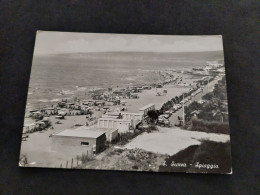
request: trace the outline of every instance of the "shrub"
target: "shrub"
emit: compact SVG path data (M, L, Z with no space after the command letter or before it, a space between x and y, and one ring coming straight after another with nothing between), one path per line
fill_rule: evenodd
M120 154L125 150L121 149L116 149L113 151L117 153Z
M197 119L193 119L195 120L192 120L192 125L190 130L194 131L198 131L210 133L215 133L228 134L230 133L229 128L229 127L228 123L213 122L209 122Z
M153 122L157 120L159 116L157 111L155 110L150 110L150 112L149 110L147 114L148 116L151 120Z
M202 97L202 99L207 100L212 100L214 96L215 95L211 92L206 94Z
M153 124L151 124L151 126L150 124L146 130L149 134L150 132L158 130L157 126Z
M136 160L136 157L134 155L131 154L127 155L127 156L129 160L134 160L132 161Z
M87 155L83 154L80 158L81 162L84 163L85 163L94 159L92 156Z
M139 166L135 165L131 167L134 169L138 169L138 167Z
M109 152L107 156L111 156L116 154L116 152L115 151L111 151L110 154Z

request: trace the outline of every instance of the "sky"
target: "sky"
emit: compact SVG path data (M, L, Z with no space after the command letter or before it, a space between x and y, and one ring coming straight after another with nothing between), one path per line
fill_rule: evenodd
M37 31L36 38L34 54L38 55L50 54L73 53L102 52L115 52L119 51L124 52L190 52L213 51L218 51L223 50L222 39L222 35L194 36L163 35L148 35L114 34L90 33L59 32L49 31Z

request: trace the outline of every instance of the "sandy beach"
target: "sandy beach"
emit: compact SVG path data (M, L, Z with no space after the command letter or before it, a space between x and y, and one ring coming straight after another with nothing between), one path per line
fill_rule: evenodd
M29 90L24 125L30 125L36 121L29 117L31 109L36 109L41 113L42 108L48 107L51 108L45 115L50 115L49 119L51 126L44 130L24 134L20 153L26 155L28 162L28 166L41 167L58 167L68 161L80 154L77 150L73 149L69 151L55 151L52 146L52 134L68 129L73 129L79 126L85 126L88 121L86 117L87 112L79 114L86 107L82 100L90 100L95 103L90 105L93 119L95 121L103 115L106 111L113 112L127 108L122 112L138 113L141 108L149 104L155 104L155 109L160 110L163 104L174 98L183 94L196 87L196 81L202 79L203 75L194 75L191 68L205 66L207 60L202 52L196 55L189 54L184 54L142 53L142 56L138 53L94 53L81 55L63 55L43 56L35 58ZM214 139L219 136L195 132L191 133L177 128L169 129L160 127L158 132L148 134L144 133L128 143L124 148L131 149L136 147L152 152L171 155L191 145L200 144L199 138L205 138ZM55 119L55 115L50 114L50 110L54 108L67 113L64 120ZM182 116L182 109L178 109L169 119L171 126L175 124L178 116ZM57 104L64 99L68 99L64 103L71 103L82 107L78 109L69 107L63 107ZM186 106L192 101L201 99L202 95L208 92L205 88L202 93L192 97L191 101L186 103ZM103 94L112 94L109 99L101 98L98 91L100 88ZM95 129L96 123L90 122L91 129ZM96 104L98 101L105 102L105 106ZM214 87L215 81L209 84L210 88ZM206 54L218 57L219 53L213 54ZM116 99L126 103L115 103ZM119 90L119 96L112 93ZM126 91L131 94L128 97ZM140 91L136 90L142 86ZM94 98L95 94L99 97ZM186 55L189 56L186 60Z
M64 120L59 120L62 124L56 124L57 120L54 115L50 117L50 121L53 125L53 129L49 129L29 134L29 138L22 142L21 150L21 154L25 154L27 157L29 162L29 166L33 166L40 167L44 166L53 167L59 167L60 163L64 163L81 154L77 151L70 151L69 153L65 151L54 151L52 148L52 140L50 135L66 129L76 128L75 124L84 125L87 123L86 115L79 115L77 116L66 116ZM160 132L149 134L145 133L126 145L126 148L131 149L137 147L146 150L166 154L173 154L191 145L197 144L201 143L193 136L200 138L207 135L202 133L192 132L192 133L176 129L164 129L160 128ZM188 92L191 87L180 86L172 84L162 86L164 88L153 88L149 90L144 90L140 93L138 93L139 99L125 99L126 102L127 112L139 112L139 109L150 103L155 104L155 109L160 109L163 103L168 101L175 96L180 96L183 92ZM171 116L170 121L173 126L176 121L178 115L181 115L182 110L179 110ZM94 110L94 116L98 118L102 115L103 111L98 111ZM160 96L156 96L157 92L162 92L163 90L167 90L167 94ZM194 79L184 78L182 82L192 83ZM200 94L192 98L194 100L198 100L203 96ZM34 121L30 118L26 118L25 123L31 123ZM118 106L109 106L111 111L118 107L123 107L120 105ZM211 89L217 81L213 81L209 85ZM208 91L205 89L203 93L204 94ZM171 140L180 140L178 141L173 141Z
M166 85L162 88L153 88L150 90L146 90L143 92L138 94L140 98L138 99L127 99L126 101L127 111L130 112L139 112L139 109L149 104L155 104L155 108L158 109L160 109L163 104L174 97L177 96L181 95L184 92L186 92L190 89L187 87L180 87L172 85ZM157 92L162 92L163 90L167 90L167 94L165 95L160 96L156 96Z
M59 167L60 163L64 163L81 154L76 151L72 151L68 153L67 151L54 151L52 148L52 139L49 135L57 133L66 129L70 129L77 128L73 125L78 124L86 125L86 118L85 114L80 116L68 116L63 120L58 120L53 116L50 117L50 122L51 120L54 129L49 129L37 132L31 133L29 134L29 138L26 139L26 141L22 141L21 150L21 154L25 154L27 157L30 165L38 167L46 166L51 167ZM58 121L62 124L54 124Z

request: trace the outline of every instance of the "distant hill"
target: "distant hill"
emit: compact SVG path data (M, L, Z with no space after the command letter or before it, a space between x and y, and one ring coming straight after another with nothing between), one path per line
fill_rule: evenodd
M197 60L195 59L202 60L211 60L216 59L223 60L223 52L221 51L210 51L208 52L177 52L173 53L169 52L170 53L163 52L165 53L157 52L100 52L78 53L70 53L56 54L46 55L45 57L54 57L75 58L79 58L83 59L86 58L91 59L95 59L112 60L110 61L119 60L150 60L148 61L157 60L162 60L169 61L167 60L185 59L189 60L192 59ZM44 57L43 54L42 57Z

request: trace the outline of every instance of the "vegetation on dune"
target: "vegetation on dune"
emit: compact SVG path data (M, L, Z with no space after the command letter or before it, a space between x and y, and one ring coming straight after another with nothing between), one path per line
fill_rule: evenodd
M211 133L220 133L229 134L228 116L228 112L226 90L226 82L224 76L223 79L218 82L215 86L213 91L208 93L202 97L203 101L199 103L200 102L192 102L189 106L185 107L185 111L186 127L190 130L197 131L201 131Z
M82 164L86 163L90 161L94 160L94 156L92 155L86 154L82 154L80 157L79 154L76 158L79 162L80 160Z
M78 166L77 168L83 168L94 169L98 166L100 169L115 170L122 170L147 171L158 171L159 167L163 161L164 158L165 160L166 155L159 154L145 151L146 150L138 149L139 148L133 149L128 150L130 149L112 148L107 149L109 150L103 151L107 154L100 159L89 159Z
M194 120L196 119L192 120L192 124L190 130L194 131L198 131L210 133L217 133L226 134L230 134L229 125L226 121L226 123L214 122L210 122L202 120Z
M143 130L135 130L133 133L131 132L120 133L118 139L118 145L124 145L137 136L144 132Z

